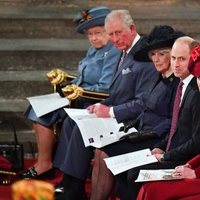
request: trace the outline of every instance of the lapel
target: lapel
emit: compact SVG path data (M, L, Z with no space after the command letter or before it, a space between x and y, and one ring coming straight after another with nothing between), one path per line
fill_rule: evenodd
M194 88L196 83L196 79L194 76L188 85L184 94L181 104L180 109L182 108L184 104L187 97L193 88L193 86Z
M140 46L141 42L140 44L141 39L139 40L138 40L136 44L132 47L131 51L127 54L124 60L120 69L119 71L116 67L116 72L114 76L110 85L111 88L112 86L116 80L118 76L122 73L122 70L126 68L128 65L129 67L129 65L131 62L133 66L134 64L133 60L134 62L133 55L134 53L141 48L141 44ZM119 66L120 58L119 60L118 64ZM120 57L121 59L121 56Z
M186 98L188 97L186 96L189 96L193 89L193 88L197 88L198 87L196 83L196 79L194 76L188 85L184 94L181 104L179 114L179 118L180 116L182 111L182 107L184 106ZM178 123L176 125L175 131L176 133ZM178 120L179 122L179 119Z
M122 64L122 65L119 70L117 69L115 74L110 85L111 87L113 85L116 80L122 72L123 69L127 66L128 66L128 63L132 62L133 58L132 60L132 56L129 52L129 54L127 54Z
M161 73L158 73L157 71L155 78L151 79L151 82L149 83L150 85L149 86L150 92L148 93L151 93L158 83L161 81L162 77Z

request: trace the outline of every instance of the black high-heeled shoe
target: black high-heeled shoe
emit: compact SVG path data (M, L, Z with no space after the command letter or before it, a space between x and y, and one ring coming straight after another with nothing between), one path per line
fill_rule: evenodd
M19 173L19 177L22 179L50 179L54 178L55 173L55 169L53 168L50 169L40 174L39 175L35 169L35 167L31 167L27 170L23 171Z

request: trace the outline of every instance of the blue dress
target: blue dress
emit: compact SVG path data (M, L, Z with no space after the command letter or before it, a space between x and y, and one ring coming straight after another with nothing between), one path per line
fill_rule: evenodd
M108 42L105 46L100 49L96 49L91 46L88 51L85 58L81 61L80 61L78 70L80 75L71 82L74 84L76 84L87 90L98 92L108 92L109 86L116 68L121 52L113 46L111 42ZM55 123L61 121L66 117L66 113L63 109L59 109L45 115L41 117L37 117L33 109L30 105L26 111L25 115L28 119L46 126L50 126ZM94 103L94 101L87 100L82 103L83 107L86 107Z

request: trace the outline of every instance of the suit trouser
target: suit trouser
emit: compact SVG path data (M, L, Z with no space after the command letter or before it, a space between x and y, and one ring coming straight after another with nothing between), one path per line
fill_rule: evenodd
M64 121L62 126L61 133L59 137L59 141L54 159L53 164L54 167L58 168L66 174L72 176L81 180L85 180L88 174L90 167L91 160L93 157L93 148L89 147L85 148L84 143L79 129L75 122L69 117L67 117Z

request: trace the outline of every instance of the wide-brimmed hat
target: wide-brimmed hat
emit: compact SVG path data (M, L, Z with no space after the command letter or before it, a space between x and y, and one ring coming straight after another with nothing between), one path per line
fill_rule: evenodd
M92 8L88 10L84 10L80 11L74 19L74 21L76 24L77 25L76 30L79 33L83 34L85 29L87 29L94 26L100 25L104 25L105 21L105 19L108 13L110 13L111 10L109 8L101 6L102 7L98 7Z
M136 60L145 62L146 61L150 61L150 59L148 55L149 51L162 48L170 48L172 47L175 40L179 37L184 36L184 34L183 33L179 31L175 31L171 26L163 25L161 26L155 26L152 30L149 35L144 36L143 40L143 44L141 48L134 54L134 59Z
M199 44L196 46L191 50L189 63L189 67L188 67L190 72L195 76L199 77L200 75L200 44Z

